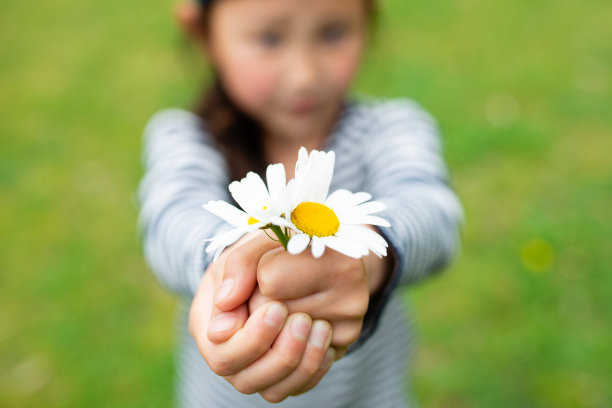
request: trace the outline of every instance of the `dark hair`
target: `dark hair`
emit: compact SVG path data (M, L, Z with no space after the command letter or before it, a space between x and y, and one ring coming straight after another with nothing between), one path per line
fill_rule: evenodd
M223 83L218 72L213 72L213 81L206 89L203 95L195 106L194 111L205 123L208 131L216 141L220 149L225 156L229 166L231 180L239 180L249 171L253 171L263 176L266 165L263 149L263 135L261 126L251 117L234 104L223 87ZM210 6L220 0L197 0L203 9L201 16L201 23L206 30L209 25ZM375 0L364 0L371 23L375 23L376 12L375 7Z
M255 120L240 109L231 101L224 88L218 74L214 73L214 79L202 98L196 106L194 111L205 122L208 132L212 135L228 162L231 180L239 180L249 171L253 171L263 176L266 165L263 152L263 136L261 127Z

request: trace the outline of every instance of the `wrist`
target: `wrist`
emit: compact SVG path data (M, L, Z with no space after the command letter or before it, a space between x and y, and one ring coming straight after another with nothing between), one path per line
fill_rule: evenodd
M363 259L365 271L368 281L370 295L377 293L384 285L391 273L393 263L391 257L387 256L380 258L371 252L365 257ZM373 226L367 226L375 231L377 231Z

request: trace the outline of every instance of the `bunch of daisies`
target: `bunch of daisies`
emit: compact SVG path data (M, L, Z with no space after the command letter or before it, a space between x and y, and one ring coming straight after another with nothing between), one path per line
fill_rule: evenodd
M223 201L211 201L202 207L231 224L235 228L211 239L206 251L215 253L215 260L226 247L231 245L245 234L262 228L271 238L279 241L288 252L298 255L310 245L312 254L316 258L322 257L326 246L352 258L361 258L371 251L379 257L386 256L388 244L383 237L365 225L389 227L389 223L381 217L371 215L386 209L383 203L371 201L371 195L364 192L353 193L342 188L328 195L334 167L335 155L333 151L327 152L313 150L309 155L303 146L299 151L295 172L295 178L287 182L283 164L268 165L266 172L267 186L259 175L250 171L242 180L233 182L228 186L231 195L241 209ZM272 237L268 231L277 237Z

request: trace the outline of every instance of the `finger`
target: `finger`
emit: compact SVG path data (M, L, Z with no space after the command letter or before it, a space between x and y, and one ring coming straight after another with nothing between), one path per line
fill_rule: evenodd
M335 359L335 361L337 361L341 359L346 355L348 350L348 346L344 347L340 347L336 348Z
M261 232L252 234L242 243L234 248L230 249L225 259L223 275L223 280L218 289L215 295L215 306L222 311L229 311L246 302L254 291L257 281L257 266L263 254L281 244L271 240Z
M262 295L257 285L254 291L249 300L248 308L250 313L255 310L262 305L270 301L274 300ZM295 312L304 312L299 310L295 310ZM286 302L282 302L285 304L286 306ZM306 313L310 315L307 311ZM291 313L293 312L288 312Z
M214 291L214 279L211 273L208 272L204 274L200 286L191 304L189 315L189 323L188 327L190 333L197 343L205 343L199 340L208 331L208 323L212 308L210 300Z
M306 385L306 386L291 395L297 395L302 394L307 392L316 386L329 370L334 362L337 358L335 349L331 346L327 351L319 369L317 372Z
M270 402L276 403L281 401L291 395L294 395L307 385L319 372L324 364L324 362L331 338L331 327L328 322L319 320L314 322L303 357L298 367L285 378L281 381L267 388L260 392L263 398Z
M289 308L289 313L302 312L309 314L314 319L326 320L331 322L347 320L362 319L365 315L367 311L369 300L369 296L367 291L363 291L364 296L357 292L350 294L343 292L343 296L338 296L337 292L328 291L320 292L300 298L283 300L283 303ZM250 307L258 306L272 299L261 294L261 290L258 287L250 300Z
M216 374L226 376L234 374L248 366L269 350L282 328L287 318L287 309L282 303L272 302L257 309L248 319L242 328L226 341L220 344L213 344L205 335L202 344L197 344L202 354L210 367Z
M358 340L362 330L363 320L354 319L350 320L335 321L332 323L333 333L331 344L331 346L337 349L350 346Z
M243 327L249 316L248 308L246 304L242 304L232 311L226 312L222 312L213 307L213 310L207 332L208 339L214 343L221 343L226 341L238 330Z
M286 324L274 343L271 349L256 361L244 369L233 375L225 378L239 391L246 394L252 394L268 387L280 381L292 373L302 360L311 328L312 321L308 315L301 313L290 315Z
M320 262L323 258L317 259L313 258L308 250L298 255L289 254L281 248L277 248L266 253L261 257L257 272L257 281L261 291L265 296L281 300L297 298L318 292L324 285L324 277L320 277L316 272L321 266Z

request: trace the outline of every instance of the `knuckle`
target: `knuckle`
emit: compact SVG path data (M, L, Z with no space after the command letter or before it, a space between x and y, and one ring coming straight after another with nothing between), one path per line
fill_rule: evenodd
M233 374L232 368L228 361L223 359L217 358L208 358L207 362L211 370L216 374L220 376L227 376Z
M291 370L297 368L300 362L301 358L300 354L294 353L288 353L286 354L284 353L280 355L281 364L284 369Z
M318 385L318 384L322 378L322 376L317 375L317 376L310 380L305 387L296 392L295 392L291 395L298 395L303 394L309 391Z
M225 269L230 271L235 270L242 270L248 263L247 258L243 251L239 251L234 249L229 251L226 258L225 263Z
M230 380L230 382L234 387L236 390L243 394L247 394L248 395L256 393L258 391L257 389L253 384L246 381L240 380Z
M304 360L301 365L300 370L306 377L311 377L319 370L321 363L321 359L314 358L310 358L308 359L304 359Z
M361 260L352 260L346 263L343 273L348 278L355 281L359 281L363 279L365 275L362 267L361 266Z
M356 296L356 302L355 300L356 308L356 317L361 317L365 316L369 306L370 294L368 289L365 289L358 292Z
M278 293L279 289L279 279L277 278L278 274L276 273L275 268L267 266L269 267L259 268L258 273L257 279L260 291L263 296L271 298L275 298Z
M352 323L334 331L332 342L333 345L343 347L348 346L356 342L360 336L361 330L361 323Z
M347 319L361 319L366 313L368 308L369 300L369 294L365 294L358 292L353 295L351 301L344 301L342 305L344 317Z
M265 390L259 393L267 402L274 403L278 403L282 401L287 398L288 395L286 395L277 391L273 390Z

